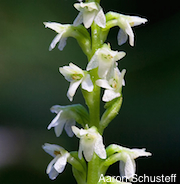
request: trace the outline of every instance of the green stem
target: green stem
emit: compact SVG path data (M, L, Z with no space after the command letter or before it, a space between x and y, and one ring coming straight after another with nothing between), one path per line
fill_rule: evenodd
M100 87L96 85L96 80L99 78L98 73L98 68L95 68L89 72L93 83L94 87L93 91L89 93L83 90L82 90L84 98L85 98L87 106L88 106L89 110L90 123L89 126L96 126L98 130L99 129L100 115ZM89 162L88 163L87 184L97 184L99 180L100 175L99 170L101 159L94 153L92 160ZM91 58L95 53L102 45L103 44L100 36L101 32L101 28L94 23L93 23L91 27L92 45L92 49Z
M83 94L84 97L87 105L89 109L90 125L89 123L90 128L92 126L96 126L99 130L100 114L100 87L96 85L96 80L99 79L98 72L98 68L95 68L89 72L93 83L94 87L93 91L91 92L90 93L84 90L82 90ZM94 22L91 27L92 45L92 50L90 59L94 54L102 45L103 44L100 36L101 32L101 28L97 25Z
M99 128L100 116L100 87L96 85L96 81L99 77L98 76L98 68L95 69L90 71L91 78L94 85L94 89L92 93L90 107L89 105L90 121L90 125L93 126L97 126L95 127ZM102 44L100 38L100 32L101 28L96 24L95 25L94 21L91 27L92 45L92 57L96 51L100 48Z
M88 171L87 180L87 184L97 184L99 180L100 175L99 171L100 159L94 152L94 155L92 159L88 164Z

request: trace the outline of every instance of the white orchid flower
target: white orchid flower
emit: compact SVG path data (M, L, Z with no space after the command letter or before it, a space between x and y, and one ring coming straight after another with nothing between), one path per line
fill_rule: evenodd
M71 128L73 126L76 124L75 119L71 116L71 112L70 110L66 110L65 106L63 109L63 106L56 105L52 107L50 108L52 109L50 109L52 113L56 113L57 114L56 116L51 122L48 127L48 129L52 129L50 128L54 127L55 133L58 138L60 136L62 132L64 127L65 127L65 130L68 136L71 137L74 135Z
M127 41L129 35L129 44L132 46L134 46L134 34L131 27L133 27L141 24L147 22L147 19L136 16L128 16L120 14L118 20L117 18L118 22L118 27L119 25L120 29L118 33L117 40L118 38L118 45L122 45L123 44Z
M92 127L88 129L80 129L74 126L72 126L72 130L77 137L80 138L80 143L79 148L78 155L81 160L83 151L85 158L88 162L92 159L94 152L102 159L106 159L106 152L105 148L103 144L102 136L100 135L95 127Z
M122 86L126 85L125 84L124 79L123 80L126 71L124 68L121 73L117 67L114 70L114 77L113 77L109 79L99 79L96 81L96 85L100 86L101 87L106 89L103 96L102 100L106 102L113 100L113 99L121 96L121 92Z
M108 45L104 45L103 47L98 49L93 56L87 66L86 70L88 71L98 67L98 74L100 78L104 78L108 75L113 76L114 69L117 65L116 61L120 60L121 59L125 56L126 53L121 51L121 52L116 51L112 51L109 47Z
M59 42L58 48L62 51L66 44L66 42L67 38L72 30L71 27L71 25L69 24L62 25L62 24L54 22L44 22L45 27L47 27L57 32L58 33L51 43L49 47L50 52L54 47L55 47L58 42Z
M91 80L90 75L85 71L84 71L80 68L72 63L70 63L69 66L60 67L60 73L64 76L66 80L70 82L70 86L68 90L67 95L70 101L74 100L73 99L73 97L79 85L81 84L82 89L87 90L85 91L92 92L93 90L93 84Z
M131 149L121 146L114 144L113 143L110 147L110 150L106 152L112 151L115 153L109 157L106 161L107 161L107 165L114 163L114 161L120 161L119 165L120 173L121 177L124 177L130 180L130 182L135 174L136 168L135 159L141 156L149 156L153 155L149 152L147 152L146 153L145 148L141 149L135 148Z
M50 162L46 170L46 172L49 176L49 178L53 180L57 177L59 173L62 173L65 167L67 162L67 158L68 158L70 154L63 148L57 145L45 143L42 147L44 150L46 152L51 155L51 156L55 158Z
M80 11L78 15L74 21L73 24L75 26L81 25L79 24L84 23L84 26L87 28L89 28L93 22L93 21L100 27L104 28L106 24L106 19L103 11L101 7L98 3L93 2L89 2L85 3L81 2L79 3L75 3L74 6L78 11Z
M120 146L119 147L121 154L121 158L119 166L120 170L120 172L121 176L125 176L126 178L131 180L131 177L132 179L135 173L136 169L135 159L141 156L149 156L153 155L149 152L147 152L146 153L145 148L141 149L136 148L132 149L127 148Z

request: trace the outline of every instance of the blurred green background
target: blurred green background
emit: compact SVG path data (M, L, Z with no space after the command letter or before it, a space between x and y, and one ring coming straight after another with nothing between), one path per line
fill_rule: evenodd
M86 58L74 39L69 38L63 53L56 48L50 52L48 50L49 45L56 34L55 32L44 28L43 21L54 21L62 23L72 23L78 12L73 7L74 0L25 0L1 0L0 3L0 183L4 184L61 183L76 183L72 175L70 165L67 166L65 172L58 177L56 181L51 181L45 173L45 170L52 157L45 153L41 147L45 142L59 144L70 151L78 149L78 139L74 138L68 138L64 131L60 138L56 138L53 130L48 131L47 126L55 116L49 110L51 106L57 104L64 105L71 104L67 99L66 94L69 84L64 79L58 71L58 68L71 62L85 68L86 64ZM177 2L165 3L161 1L123 0L114 0L108 1L102 0L101 4L104 8L105 12L112 10L126 14L135 15L139 15L149 20L147 24L139 27L134 28L135 36L135 47L132 47L127 43L119 48L116 39L118 28L113 28L110 32L108 40L114 50L122 50L126 52L127 56L119 62L120 69L126 68L127 72L125 77L126 85L123 89L124 100L122 108L119 114L108 127L105 131L104 143L107 145L114 143L129 147L145 148L149 151L153 153L153 157L146 159L137 159L137 173L156 176L161 174L168 175L178 172L180 161L180 84L180 13ZM85 103L79 89L74 98L73 103ZM114 164L107 172L112 175L119 175L118 170L118 164Z

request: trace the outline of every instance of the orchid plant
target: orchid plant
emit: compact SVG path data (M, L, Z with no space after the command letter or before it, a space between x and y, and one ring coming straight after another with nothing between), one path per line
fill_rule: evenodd
M106 176L106 172L109 167L116 162L119 162L119 168L120 176L124 177L131 182L136 170L135 163L135 159L141 156L148 156L152 155L144 149L131 149L118 145L112 144L105 148L103 141L103 134L104 130L117 115L122 105L122 87L126 85L124 78L126 71L125 69L120 71L117 62L125 57L126 53L122 51L116 51L112 50L110 44L105 42L111 28L117 26L120 28L117 36L117 41L118 45L122 45L129 39L129 44L134 47L134 36L132 27L146 22L146 19L136 16L130 16L117 13L111 11L105 14L100 4L100 0L87 0L84 2L81 0L73 5L79 12L73 23L74 24L62 24L54 22L44 22L45 27L54 30L57 34L50 45L49 50L54 49L58 43L58 49L62 51L65 46L68 37L72 37L76 39L83 52L87 57L87 66L85 70L72 63L67 66L63 66L59 68L60 72L70 84L69 88L67 92L67 97L72 101L78 87L80 87L87 107L77 104L64 106L56 105L51 108L51 112L55 113L56 115L49 125L48 129L54 128L56 136L59 137L64 129L69 137L76 137L80 139L79 147L79 151L66 151L62 146L46 143L42 146L44 150L54 158L49 164L46 171L50 179L55 180L59 174L63 172L67 163L71 165L73 174L78 184L104 184L109 183L113 184L120 183L125 183L114 180L111 176ZM101 99L105 104L105 110L100 118L100 105ZM101 88L105 89L102 98L101 97ZM113 179L107 181L106 178ZM104 177L102 180L102 174Z

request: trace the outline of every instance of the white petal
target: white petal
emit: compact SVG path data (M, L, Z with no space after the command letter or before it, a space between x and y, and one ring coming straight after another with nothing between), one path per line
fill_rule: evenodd
M117 36L118 44L118 45L122 45L123 44L127 41L128 37L127 33L125 32L123 31L125 30L120 29Z
M60 40L58 47L59 50L62 51L66 45L66 43L67 37L62 37Z
M153 155L149 152L146 152L145 149L146 148L140 149L135 148L130 150L132 151L131 157L134 159L135 159L141 156L149 156Z
M72 80L72 74L75 72L68 66L63 66L65 67L60 67L59 69L60 73L64 76L67 81L71 82Z
M83 129L81 128L79 132L79 134L80 138L89 133L89 131L85 129Z
M123 58L126 54L125 52L121 51L122 52L117 52L117 53L114 57L115 61L117 61Z
M62 120L59 120L57 127L56 125L54 129L55 131L56 136L59 137L62 133L64 126L66 122L66 120L64 119L60 119Z
M124 169L125 175L128 179L133 177L135 173L135 163L133 163L129 155L127 153L127 156Z
M73 99L73 97L78 87L82 81L83 80L79 80L77 81L73 81L71 82L68 90L67 95L70 101L74 100Z
M125 30L126 32L129 36L129 42L131 46L134 46L134 34L131 27L129 23L128 24L126 20L127 26Z
M87 71L92 70L92 69L97 68L99 63L97 58L98 52L99 49L98 49L91 59L86 68Z
M106 19L103 11L102 8L101 8L97 14L94 20L96 24L100 27L105 28L106 24Z
M97 4L94 2L90 2L86 3L80 3L80 6L84 9L85 7L87 12L88 11L98 10Z
M56 113L57 114L61 111L61 107L64 107L59 105L55 105L51 107L50 110L52 113Z
M80 136L80 129L75 126L73 126L71 127L74 134L79 138L80 138L79 134Z
M131 26L131 27L136 26L137 26L143 23L144 25L148 20L147 19L136 16L130 16L129 20L128 20Z
M52 169L53 166L56 161L57 161L58 157L56 156L48 165L46 171L47 174L49 174Z
M53 22L44 22L45 27L47 27L57 32L57 33L61 33L62 31L62 29L63 25L59 23Z
M56 171L54 167L52 167L52 168L48 175L50 176L48 177L52 180L56 179L59 173Z
M50 154L52 157L56 157L56 155L54 153L55 150L60 151L58 150L63 148L58 145L53 144L45 143L42 147L46 153Z
M83 21L83 13L81 12L80 11L77 17L76 17L73 23L73 26L77 26L81 24Z
M53 127L57 126L59 124L59 120L62 112L61 110L51 122L48 127L48 130L52 128Z
M106 153L105 147L103 143L102 136L100 135L98 135L98 137L95 143L94 150L95 152L100 158L105 159L106 159L107 156Z
M97 85L103 88L108 89L112 89L110 90L114 89L111 87L106 79L99 79L96 81L96 85Z
M67 153L64 154L58 158L58 159L54 165L54 167L58 173L62 173L65 167L67 162L67 158L69 154Z
M93 87L94 87L89 74L86 74L86 75L83 80L81 85L83 89L87 90L88 92L92 92L93 91Z
M67 121L65 125L65 130L67 134L69 137L73 137L74 134L71 127L75 125L76 123L74 119L71 119L67 120Z
M120 159L119 166L120 176L123 177L125 176L125 162L124 162L121 160Z
M56 35L52 42L51 43L49 47L50 52L56 45L60 40L63 34L63 32L61 33Z
M112 90L105 90L102 100L106 102L110 101L120 96L122 95L118 92L116 92Z
M84 75L83 70L79 67L72 63L69 64L69 65L76 73Z
M92 158L94 153L94 142L88 143L88 144L82 140L81 142L83 142L81 144L84 155L87 162L91 161Z
M83 14L83 22L85 27L88 28L90 27L93 22L96 15L96 11L94 9L93 11L89 12L91 11L84 11Z
M109 70L114 66L114 62L110 61L107 62L107 61L104 62L103 60L99 60L99 63L98 74L100 78L105 78Z
M83 3L75 3L74 6L79 12L81 9L81 4Z

